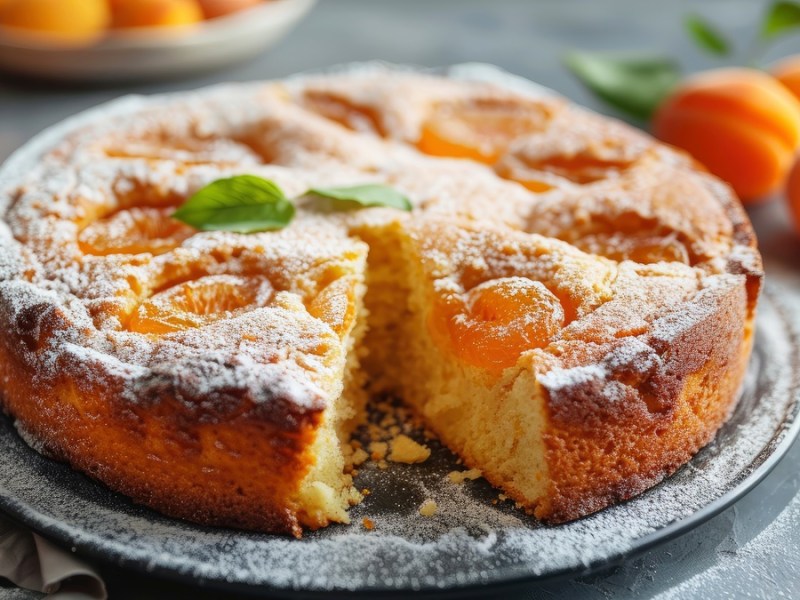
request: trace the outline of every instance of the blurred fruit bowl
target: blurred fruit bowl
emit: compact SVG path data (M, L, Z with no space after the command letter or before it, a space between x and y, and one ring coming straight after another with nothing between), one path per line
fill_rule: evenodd
M135 11L124 16L133 26L105 23L99 26L96 14L81 15L72 28L62 26L54 16L42 12L33 17L39 21L29 26L23 13L15 23L6 12L10 0L0 0L0 18L6 17L0 27L0 69L14 73L52 79L92 82L110 82L151 79L161 79L217 69L254 56L280 40L314 6L315 0L267 0L259 2L245 2L229 0L205 0L206 13L193 16L180 11L158 15L159 25L152 25L138 12L142 4L137 4ZM249 6L223 14L214 14L214 4L223 8L236 4ZM121 0L109 0L112 5Z

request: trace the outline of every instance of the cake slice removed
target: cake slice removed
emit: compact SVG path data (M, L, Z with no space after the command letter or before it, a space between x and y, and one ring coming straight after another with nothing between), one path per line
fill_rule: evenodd
M734 404L749 345L740 325L747 317L747 301L738 275L703 276L690 267L675 263L644 265L631 262L618 263L584 253L567 244L542 236L429 218L408 226L395 223L370 237L370 288L365 302L373 314L382 310L380 321L372 321L367 340L371 350L366 363L375 389L395 392L411 405L445 444L498 488L544 521L559 522L580 517L643 491L678 467L712 438Z

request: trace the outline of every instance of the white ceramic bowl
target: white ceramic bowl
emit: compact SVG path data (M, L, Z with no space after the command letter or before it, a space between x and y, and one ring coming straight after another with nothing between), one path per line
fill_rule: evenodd
M0 68L7 71L51 79L112 82L125 80L163 78L216 69L253 56L279 41L312 7L316 0L272 0L245 10L190 26L178 28L144 28L113 32L89 46L64 47L47 44L29 36L15 34L12 29L0 27Z

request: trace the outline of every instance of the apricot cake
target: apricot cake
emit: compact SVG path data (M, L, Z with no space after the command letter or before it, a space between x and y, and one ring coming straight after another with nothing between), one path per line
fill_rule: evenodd
M291 533L348 520L346 508L360 499L348 472L349 436L363 418L368 397L390 394L400 397L452 451L537 518L553 523L576 519L642 492L674 471L711 440L734 406L748 359L762 271L751 227L732 191L683 154L617 122L574 107L560 98L480 81L375 68L120 102L84 118L23 173L5 172L0 199L0 385L3 406L33 445L157 511L200 523ZM245 175L263 181L289 198L292 222L251 233L187 225L174 211L212 183ZM409 200L409 211L385 206L333 207L308 190L370 185L389 187Z

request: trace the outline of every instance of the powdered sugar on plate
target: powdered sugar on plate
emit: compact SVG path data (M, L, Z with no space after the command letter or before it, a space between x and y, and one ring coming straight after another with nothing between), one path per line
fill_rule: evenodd
M418 465L389 464L388 470L378 469L374 462L364 465L355 482L372 492L351 512L352 526L335 526L307 535L301 540L220 529L204 528L172 520L135 505L63 465L49 461L31 450L4 419L0 428L0 485L3 508L36 529L87 555L152 572L168 573L221 586L245 585L297 590L447 588L582 571L612 561L714 514L755 484L786 449L798 430L797 413L800 400L800 320L777 300L793 292L774 283L768 287L760 307L756 348L740 405L714 441L674 476L637 498L575 522L553 527L542 526L498 497L497 492L482 479L454 484L446 474L461 469L454 456L434 442L426 441L433 451L430 460ZM416 507L429 498L439 505L433 517L420 517ZM370 531L361 525L364 516L375 523Z

